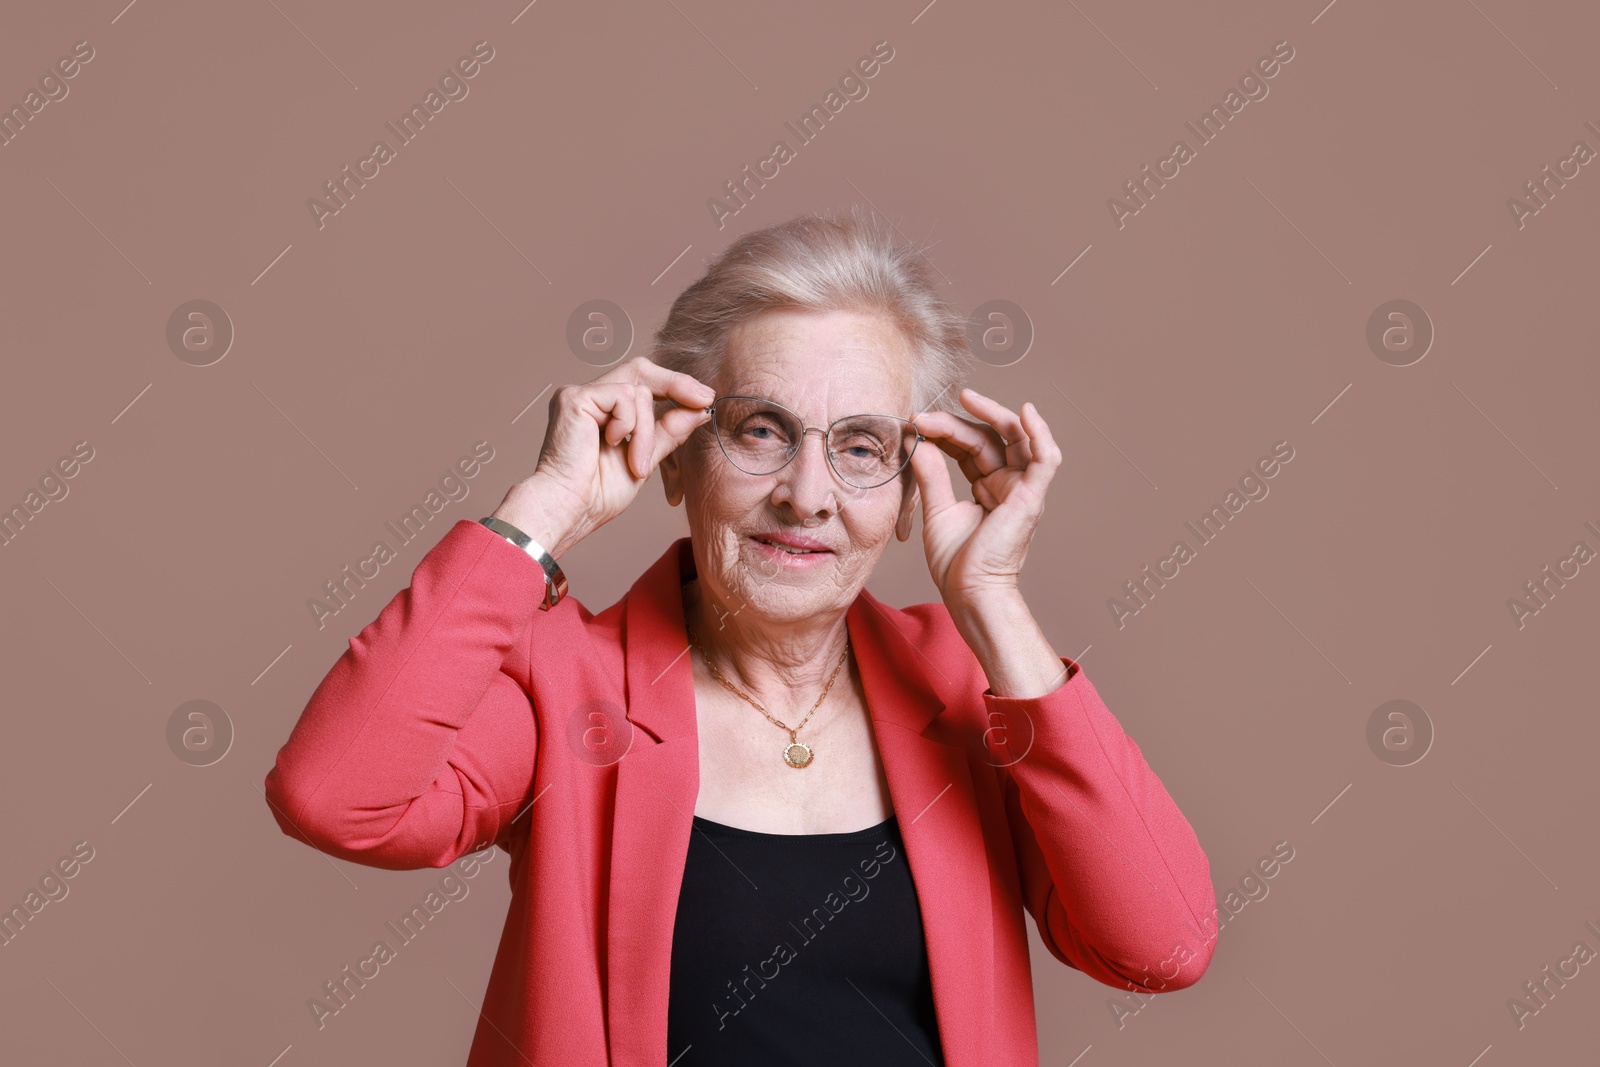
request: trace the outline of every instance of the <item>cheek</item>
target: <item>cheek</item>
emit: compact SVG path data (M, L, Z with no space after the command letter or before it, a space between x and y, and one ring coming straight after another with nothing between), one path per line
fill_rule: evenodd
M897 481L873 489L861 491L843 499L840 515L853 546L864 547L876 545L891 536L899 513L902 499L902 491Z
M852 521L847 520L846 529L852 554L869 553L876 551L888 540L892 538L897 512L875 507L869 515L864 508L859 510Z
M694 509L708 533L714 533L717 527L733 524L742 526L744 518L760 507L761 497L757 483L752 478L741 481L729 476L726 470L702 466L695 487Z
M836 580L842 585L864 584L888 543L894 539L894 526L898 512L896 508L879 501L858 501L845 507L842 513L846 546L837 564Z
M701 480L693 485L692 494L686 501L691 534L704 545L714 569L725 574L744 557L743 532L759 522L759 517L768 512L758 480L739 477L730 478L726 473L701 468Z

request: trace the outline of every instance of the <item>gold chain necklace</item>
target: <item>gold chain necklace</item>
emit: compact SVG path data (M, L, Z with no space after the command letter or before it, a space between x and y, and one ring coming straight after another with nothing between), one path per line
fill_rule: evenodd
M821 695L798 726L792 729L772 716L763 706L741 690L731 684L711 661L686 623L686 630L691 644L698 650L707 667L717 681L755 707L771 722L788 732L790 736L790 744L785 747L782 753L783 758L788 765L797 769L807 767L813 761L813 753L810 747L798 741L797 734L825 699L848 656L850 647L848 633L839 662L834 669Z

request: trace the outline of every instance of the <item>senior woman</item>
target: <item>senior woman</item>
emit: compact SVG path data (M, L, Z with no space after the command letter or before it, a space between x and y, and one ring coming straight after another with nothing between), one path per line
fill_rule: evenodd
M418 563L412 580L350 644L314 693L266 780L267 798L284 833L354 862L387 868L441 867L493 843L509 853L510 908L468 1060L470 1067L521 1064L1037 1064L1026 914L1053 957L1106 985L1147 994L1190 986L1208 967L1217 930L1208 862L1189 824L1075 661L1057 654L1028 609L1018 578L1062 454L1032 403L1016 411L967 388L949 405L968 360L962 319L936 292L921 253L860 213L800 217L737 239L674 304L650 359L627 360L589 383L556 390L538 466L485 520L458 522ZM658 468L669 503L686 507L688 526L617 602L596 615L568 592L558 558L625 509ZM864 588L891 538L909 539L920 500L924 555L941 602L891 608ZM970 481L971 501L954 495L946 454Z

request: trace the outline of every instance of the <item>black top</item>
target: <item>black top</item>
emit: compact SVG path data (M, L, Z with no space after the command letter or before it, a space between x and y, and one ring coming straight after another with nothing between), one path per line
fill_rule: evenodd
M870 1063L877 1067L942 1065L921 914L896 817L856 832L790 835L735 828L695 816L673 936L669 1006L668 1063L673 1067L725 1067Z

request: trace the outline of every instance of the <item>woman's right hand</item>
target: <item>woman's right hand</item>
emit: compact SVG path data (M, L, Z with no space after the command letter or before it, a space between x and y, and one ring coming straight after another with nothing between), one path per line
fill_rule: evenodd
M557 556L626 509L661 461L705 422L714 391L688 374L668 370L641 356L624 361L586 384L559 386L551 397L546 433L534 474L513 486L495 515L518 527ZM658 398L676 402L657 419L654 414Z

